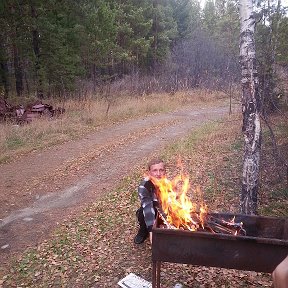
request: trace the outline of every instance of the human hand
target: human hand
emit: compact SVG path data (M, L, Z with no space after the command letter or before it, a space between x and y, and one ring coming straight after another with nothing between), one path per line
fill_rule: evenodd
M272 274L274 288L287 288L288 286L288 255L275 269Z

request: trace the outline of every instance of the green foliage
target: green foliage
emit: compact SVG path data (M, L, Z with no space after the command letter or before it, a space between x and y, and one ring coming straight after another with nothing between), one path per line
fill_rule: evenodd
M105 82L111 82L133 72L157 72L161 69L166 69L169 65L173 66L172 74L183 66L183 62L170 64L171 59L177 52L185 55L185 62L189 63L191 71L180 75L183 79L197 77L194 84L206 81L205 77L210 77L213 82L215 75L214 67L225 74L230 69L229 65L238 61L239 24L238 5L237 0L208 0L201 11L200 2L196 0L106 0L66 0L62 1L50 0L25 0L21 1L11 0L2 0L0 6L0 93L7 98L9 93L21 96L34 95L38 97L61 96L77 89L80 83L92 84L94 90ZM277 7L275 1L270 1L269 7L260 1L259 10L261 17L257 32L258 41L257 50L261 64L273 61L266 55L274 55L279 64L287 64L288 54L287 44L288 26L287 18L282 7ZM224 55L230 64L220 64L215 61L219 54ZM263 77L270 73L271 64L263 65ZM175 51L175 47L181 46L184 41L188 41L183 54L181 50ZM211 54L210 46L215 48ZM202 41L207 36L206 44ZM268 85L273 91L273 85ZM189 53L195 56L190 58Z
M217 19L216 8L213 0L208 0L205 4L203 11L203 23L204 27L208 33L213 35L214 34L216 33L215 29L217 26Z
M81 56L83 60L88 62L89 70L91 69L93 65L97 65L99 67L106 67L110 64L111 60L111 51L115 48L116 34L116 25L115 20L116 14L116 10L109 2L101 1L88 1L83 9L83 13L85 16L83 31L83 38L81 50ZM89 73L89 71L85 72Z
M280 64L282 64L287 65L288 61L288 18L287 16L283 18L280 21L278 29L278 45L276 48L276 61Z
M257 57L259 69L258 68L259 78L259 85L262 96L263 106L264 113L279 110L279 102L277 84L277 73L275 66L276 63L287 65L288 56L287 51L287 47L288 19L284 8L279 5L280 2L271 0L273 1L267 3L262 1L258 1L258 22L255 36Z
M6 139L6 145L8 149L13 150L18 148L22 146L24 143L22 138L16 135L11 135L10 137Z
M152 19L147 18L148 13L151 11L151 6L148 1L133 1L123 1L120 3L116 2L116 8L117 12L116 17L116 27L117 25L116 33L117 33L115 54L116 58L115 60L119 63L123 63L123 61L126 65L133 64L138 65L143 62L147 54L149 47L151 43L151 38L147 36L151 28L152 24ZM127 71L121 71L122 73Z
M238 7L238 3L234 0L217 0L214 5L214 2L209 0L205 4L203 11L203 24L204 28L209 35L213 38L215 42L235 57L237 57L239 53L239 45L240 25Z
M171 4L166 0L159 1L153 0L153 7L151 17L153 21L150 33L148 34L153 40L150 48L148 52L148 60L147 62L150 67L151 68L155 69L157 65L162 62L166 59L169 53L170 49L170 45L172 41L177 35L177 25L175 20L173 17L173 10Z
M171 6L173 9L173 17L175 20L177 24L177 35L175 40L186 39L190 37L192 32L199 27L201 19L201 12L200 3L196 1L186 0L171 0Z

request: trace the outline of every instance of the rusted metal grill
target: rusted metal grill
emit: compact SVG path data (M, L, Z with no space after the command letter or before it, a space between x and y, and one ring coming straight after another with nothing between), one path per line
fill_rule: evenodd
M158 216L153 228L152 257L153 265L152 288L160 288L160 278L161 262L167 262L217 267L262 272L272 272L275 268L288 254L288 218L282 218L246 215L224 214L210 213L211 216L229 221L235 216L235 222L243 222L246 232L246 236L238 236L223 234L173 229L159 228L162 223Z

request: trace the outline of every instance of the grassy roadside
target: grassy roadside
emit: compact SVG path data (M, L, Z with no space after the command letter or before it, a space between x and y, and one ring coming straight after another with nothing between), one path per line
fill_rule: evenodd
M203 90L192 90L194 91L180 92L173 95L165 94L155 94L139 97L118 97L112 101L107 115L108 102L103 99L96 99L89 97L82 101L77 100L68 100L63 103L48 102L55 107L62 107L66 109L66 112L58 118L49 119L45 118L34 121L30 124L21 126L10 123L0 123L0 164L11 161L21 155L28 153L32 151L39 150L71 140L80 138L102 127L129 119L152 114L174 110L180 107L191 105L193 106L214 104L218 101L227 101L224 95L219 92L211 92Z
M116 189L100 200L91 205L77 218L72 221L63 223L50 239L42 243L35 249L27 250L18 260L14 260L9 270L0 282L3 287L118 287L117 282L127 274L131 272L151 281L151 245L146 241L143 245L135 246L133 240L137 227L134 213L139 205L135 189L143 174L144 166L139 166L136 174L127 176ZM189 172L192 185L200 184L210 211L226 211L237 212L240 186L242 150L241 115L234 115L229 118L203 126L181 141L173 143L162 152L162 157L168 162L168 176L175 173L177 159L180 155L183 161L185 170ZM188 287L271 287L271 278L269 274L192 266L186 265L164 264L162 269L161 282L163 286L169 288L179 282ZM264 129L263 150L263 157L259 206L259 212L264 215L287 216L288 192L284 182L279 180L272 156L272 148L267 131ZM277 132L277 136L281 145L282 151L287 159L288 134L287 123L279 118L273 118Z

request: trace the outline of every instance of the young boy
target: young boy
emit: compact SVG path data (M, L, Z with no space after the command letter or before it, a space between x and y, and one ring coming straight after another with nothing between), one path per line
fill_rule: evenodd
M136 215L140 227L138 232L134 239L134 244L139 244L143 243L149 234L150 241L152 244L152 227L154 223L156 215L156 211L155 208L159 205L158 200L156 194L156 188L150 179L150 176L160 179L165 176L166 171L165 170L165 166L164 162L160 159L152 159L148 164L148 175L140 184L138 188L138 195L141 203L141 207L137 210Z

